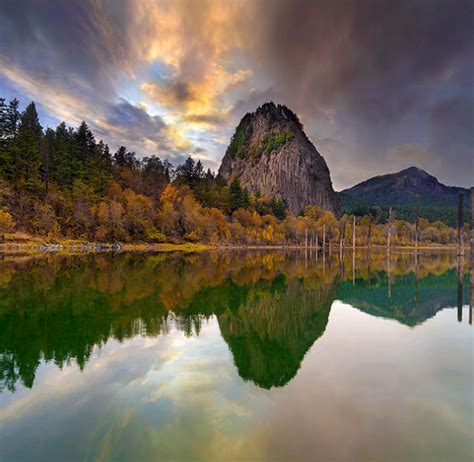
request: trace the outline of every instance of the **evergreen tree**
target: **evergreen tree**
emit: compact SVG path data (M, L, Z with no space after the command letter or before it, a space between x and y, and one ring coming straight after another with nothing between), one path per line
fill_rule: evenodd
M15 97L9 104L6 114L6 123L7 135L10 140L14 141L18 134L19 130L20 118L19 106L19 102Z
M7 131L7 106L5 102L5 98L0 98L0 174L5 175L7 172L8 167L11 162L10 156L10 152L8 148L8 144L7 142L8 138Z
M271 207L274 214L279 220L283 220L286 218L287 212L287 207L285 202L281 199L277 199L273 198L271 203Z
M144 194L153 197L157 202L161 194L165 187L170 181L170 170L172 167L168 161L163 161L156 156L152 156L150 157L145 157L141 163L142 187L140 192Z
M61 122L55 130L55 139L50 154L51 177L62 187L67 189L71 189L75 180L82 177L83 173L83 169L80 160L74 157L73 152L73 130L67 128L64 122Z
M232 212L240 208L245 207L245 194L241 187L240 182L237 178L234 178L231 183L229 190L229 203L230 211Z
M46 131L44 136L41 141L42 162L41 169L41 176L44 183L45 197L47 197L49 190L49 185L51 178L51 167L52 155L54 147L55 141L55 131L50 128L49 127Z
M0 143L4 141L6 137L7 117L7 106L5 102L5 98L0 97Z
M27 107L21 115L17 142L18 150L16 170L19 181L19 186L23 187L26 191L31 193L39 191L42 187L40 173L40 169L42 162L41 142L42 134L42 128L39 121L34 101L27 106Z
M85 165L93 155L96 147L96 142L94 136L85 121L83 121L75 133L74 138L75 145L74 148L74 153L77 158Z
M176 183L179 184L192 185L196 178L195 174L196 170L196 165L192 157L188 157L184 163L176 168ZM202 163L201 166L202 168Z
M17 99L13 99L7 107L4 98L0 98L0 172L4 177L13 181L16 179L17 169L18 147L16 143L17 142L20 114L18 109L19 103Z
M109 148L102 140L95 146L90 157L87 162L86 167L88 182L96 194L100 197L106 196L112 177L112 160Z

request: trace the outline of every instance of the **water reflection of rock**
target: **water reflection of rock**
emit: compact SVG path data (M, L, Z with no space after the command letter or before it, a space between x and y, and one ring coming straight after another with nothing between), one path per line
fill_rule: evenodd
M292 280L281 290L267 293L250 301L235 312L227 310L217 317L222 335L232 351L239 374L244 380L251 380L260 387L267 388L284 386L296 375L305 354L317 339L322 336L327 324L331 305L335 297L335 283L323 284L314 289L307 289L301 280Z

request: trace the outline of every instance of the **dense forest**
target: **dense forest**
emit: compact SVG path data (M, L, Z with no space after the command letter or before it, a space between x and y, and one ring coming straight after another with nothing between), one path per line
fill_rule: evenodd
M250 194L235 180L229 185L190 157L183 164L176 166L155 156L141 157L122 146L114 154L103 141L97 140L85 121L76 130L61 122L55 129L41 126L34 101L21 112L18 100L7 101L0 97L0 239L15 240L18 236L26 233L53 241L61 239L102 242L201 242L226 245L281 244L352 243L354 217L345 214L337 217L315 205L306 206L297 217L288 213L284 201L278 198ZM367 245L369 238L372 245L386 245L388 227L384 214L375 212L356 218L355 242L357 246ZM441 221L431 222L420 218L417 237L420 243L446 244L456 242L456 231ZM417 226L395 218L390 223L392 244L409 245L414 242Z
M424 218L431 222L440 221L454 227L457 226L458 214L458 208L451 206L443 207L408 203L404 205L397 204L392 207L398 219L407 221L414 224L418 218ZM371 215L380 217L380 221L386 221L388 217L390 207L387 205L376 205L369 203L343 192L338 192L337 194L341 207L342 212L348 214L354 214L357 216ZM470 223L471 219L471 214L469 198L465 196L464 218L466 223Z

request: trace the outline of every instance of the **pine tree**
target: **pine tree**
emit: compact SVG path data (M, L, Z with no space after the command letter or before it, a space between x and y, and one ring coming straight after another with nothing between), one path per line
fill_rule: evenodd
M13 141L15 140L18 134L19 130L20 119L19 106L19 102L15 97L9 104L7 111L6 119L7 127L7 133L9 138Z
M75 158L73 154L73 139L74 137L73 130L67 128L63 121L55 130L55 141L50 154L51 176L60 186L66 189L72 189L75 180L83 176L83 166L79 159Z
M0 144L6 138L7 116L7 106L5 102L5 98L0 97Z
M16 143L17 141L20 116L18 109L19 103L17 99L13 99L7 107L4 98L0 98L0 173L6 178L12 181L16 179L17 169L18 147Z
M287 207L285 203L282 199L277 199L273 198L271 203L271 207L275 216L280 220L284 220L286 218L287 212Z
M229 203L230 211L232 212L240 208L244 207L244 193L241 187L240 182L237 178L234 178L231 183L229 190Z
M105 196L108 190L112 177L112 159L108 145L104 144L102 140L95 146L94 151L88 161L86 166L87 176L89 184L97 195L101 197Z
M32 193L38 192L42 189L42 185L40 173L40 168L42 163L41 140L43 131L39 121L38 116L34 102L31 102L21 115L17 141L18 151L16 162L16 172L18 176L18 182L17 186L23 186L26 191Z
M44 183L45 198L47 199L51 177L52 156L55 142L55 132L52 128L48 128L45 133L41 141L42 162L41 169L41 176Z

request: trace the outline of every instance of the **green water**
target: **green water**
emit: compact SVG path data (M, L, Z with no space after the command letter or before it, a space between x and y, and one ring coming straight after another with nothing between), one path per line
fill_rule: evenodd
M219 252L185 255L104 254L69 256L0 256L0 461L155 461L159 460L380 461L466 461L474 459L473 326L469 324L469 278L466 266L458 279L456 259L449 255L393 255L389 262L385 255L325 256L301 252L249 252Z

